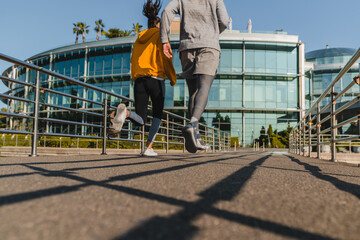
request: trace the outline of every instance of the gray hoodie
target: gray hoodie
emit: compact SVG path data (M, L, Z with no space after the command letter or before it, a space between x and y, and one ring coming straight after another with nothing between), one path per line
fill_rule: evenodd
M161 20L160 33L161 43L168 43L168 35L170 31L170 26L172 21L176 14L180 14L180 42L179 51L187 50L188 49L203 48L207 47L216 49L220 51L219 38L219 34L225 30L229 21L229 17L225 6L223 0L171 0L165 8L162 14Z

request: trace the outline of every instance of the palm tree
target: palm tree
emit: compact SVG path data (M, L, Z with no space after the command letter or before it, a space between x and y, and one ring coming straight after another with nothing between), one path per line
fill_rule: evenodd
M103 34L108 38L122 37L124 33L123 31L118 28L111 28L106 32Z
M124 34L120 37L126 37L131 35L132 31L128 30L124 30L123 33Z
M74 28L73 29L73 33L76 34L76 37L75 44L79 43L78 42L78 36L80 33L80 29L78 25L79 25L79 23L75 24L74 22L73 24Z
M97 20L99 21L95 21L96 27L94 29L97 33L96 41L100 40L99 39L100 32L103 36L104 30L105 25L103 24L102 19Z
M134 24L133 22L133 27L132 32L134 32L136 37L137 35L138 37L138 35L140 32L143 26L138 23Z
M78 26L80 29L79 35L80 34L82 34L83 39L83 43L87 42L86 41L85 38L85 34L88 34L89 32L88 28L91 26L87 25L85 25L87 24L83 22L79 22L78 25Z

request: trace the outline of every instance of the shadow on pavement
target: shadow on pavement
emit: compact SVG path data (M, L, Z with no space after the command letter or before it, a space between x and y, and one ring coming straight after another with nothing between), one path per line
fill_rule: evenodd
M330 176L326 174L322 174L320 168L316 166L311 165L307 163L305 163L296 158L292 156L286 156L289 158L294 162L300 165L305 167L305 169L309 171L315 177L328 182L332 184L337 188L342 191L349 193L355 196L359 199L360 199L360 186L356 184L350 183L340 180L337 178Z
M244 185L251 179L257 168L263 164L271 155L259 155L259 158L231 174L227 177L200 193L201 198L195 202L191 202L170 197L138 189L112 184L113 181L131 179L146 176L198 166L204 164L211 164L243 157L244 155L232 154L231 156L217 155L217 159L209 160L185 164L178 166L150 171L129 175L122 175L114 177L101 181L97 181L75 175L71 170L82 170L83 168L76 169L76 168L58 171L53 171L37 166L32 166L32 164L22 164L20 165L46 177L59 177L74 180L80 182L80 184L69 186L60 186L52 188L35 191L16 194L0 197L0 206L51 196L77 191L83 188L91 186L96 186L143 198L181 207L181 210L169 217L154 217L144 222L121 236L115 238L116 240L125 239L191 239L199 230L197 227L192 225L192 221L204 214L208 214L212 216L248 226L254 228L270 232L282 236L305 239L332 239L325 236L286 226L281 224L263 220L253 217L215 208L214 205L220 201L229 201L239 194ZM173 161L181 161L181 157ZM182 158L189 160L189 156Z
M213 216L231 221L284 236L305 239L333 239L320 235L311 233L298 229L285 226L284 225L262 220L257 218L218 209L213 206L218 202L224 200L230 201L237 195L245 184L253 175L257 167L263 164L265 160L271 156L271 154L254 161L247 166L240 169L201 193L200 192L201 199L195 202L184 205L182 210L175 214L169 217L154 217L145 222L127 233L112 240L149 239L176 239L180 240L189 239L200 230L196 227L191 225L191 221L203 214L209 214Z

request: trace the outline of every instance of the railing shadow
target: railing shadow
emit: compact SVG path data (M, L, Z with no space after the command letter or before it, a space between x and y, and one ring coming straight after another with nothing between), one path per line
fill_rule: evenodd
M23 164L22 166L32 170L46 177L58 177L73 180L81 183L80 184L69 186L61 186L30 192L23 193L0 197L0 206L4 206L25 201L63 194L77 191L90 186L96 186L117 191L123 193L176 206L182 208L178 212L168 217L154 217L142 223L116 239L191 239L199 230L197 227L192 225L192 221L203 214L208 214L212 216L248 226L254 228L270 232L282 236L305 239L331 239L331 238L281 224L216 208L214 205L220 201L230 201L237 196L246 183L251 179L257 168L263 164L272 154L265 155L260 155L255 161L250 159L251 162L210 187L199 194L201 198L197 201L193 202L178 199L130 187L113 184L113 182L121 179L122 175L101 181L92 180L81 176L77 176L73 171L65 170L55 171L49 170L39 166L33 166L29 164ZM231 154L231 156L219 158L220 155L211 160L202 162L181 165L181 168L166 168L155 171L144 172L131 177L127 176L125 180L193 167L203 164L212 164L235 159L239 157L245 157L246 155ZM188 161L189 156L175 160L187 159ZM206 159L210 156L206 154Z
M305 167L305 169L309 171L312 175L319 179L326 181L330 183L340 190L351 194L360 199L360 186L356 184L346 182L334 177L321 173L321 169L319 167L311 165L307 163L303 162L296 158L292 156L286 156L289 158L294 162L300 165Z

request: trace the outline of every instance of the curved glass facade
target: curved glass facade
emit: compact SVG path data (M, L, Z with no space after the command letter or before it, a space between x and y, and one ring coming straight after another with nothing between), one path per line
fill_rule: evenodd
M351 58L356 51L355 49L347 48L327 48L306 53L306 62L313 62L314 66L312 76L312 89L313 101L315 101L328 87L338 74L342 68ZM335 92L340 92L347 86L352 82L354 77L359 74L359 70L358 65L352 68L335 86ZM346 96L342 97L338 102L345 102L351 100L360 93L360 88L358 85L354 85L347 93ZM330 98L326 97L322 102L323 107L330 102Z
M338 74L340 71L356 52L356 49L346 48L327 48L306 53L306 61L314 63L314 65L311 71L311 98L314 103L317 100L329 86ZM335 92L342 92L353 80L353 78L359 74L359 65L355 64L334 87ZM360 86L355 84L352 88L349 89L345 95L337 100L336 105L336 109L345 103L350 101L360 94ZM352 124L348 124L338 129L338 134L358 134L353 130L357 128ZM349 109L337 115L337 118L342 121L349 118L354 110L355 109ZM321 102L321 107L326 106L331 100L330 96L324 98ZM328 122L323 124L328 128Z
M300 67L304 62L302 55L301 44L296 36L281 35L281 41L278 40L280 36L273 34L242 34L237 31L231 32L227 31L220 40L222 50L221 57L216 78L210 92L207 108L203 116L206 123L231 132L232 136L239 137L240 143L247 145L252 143L253 139L258 138L262 127L268 128L270 123L274 130L282 131L289 125L295 125L303 108L301 90L304 86ZM88 47L83 44L73 45L39 54L29 59L32 63L62 74L84 81L133 99L133 85L130 74L130 59L134 37L122 38L117 43L114 39L91 42ZM172 88L167 80L166 86L165 109L186 116L188 92L184 79L179 78L177 84ZM95 92L54 79L48 78L42 75L41 82L51 89L101 102L101 97ZM75 108L94 108L99 107L89 104L83 106L81 101L72 101L65 97L58 95L47 96L45 92L42 97L49 97L50 103ZM17 79L28 82L34 82L36 76L34 71L25 71L21 68L14 68ZM181 66L177 50L178 46L177 36L172 34L171 39L174 56L173 61L177 74L181 74ZM14 85L12 88L15 95L33 99L31 90ZM15 112L33 111L31 105L27 107L14 103L12 107ZM57 125L50 125L48 131L58 132L64 131L64 127ZM112 98L112 105L119 103L118 99ZM51 114L59 114L50 110ZM74 131L68 127L66 131Z

